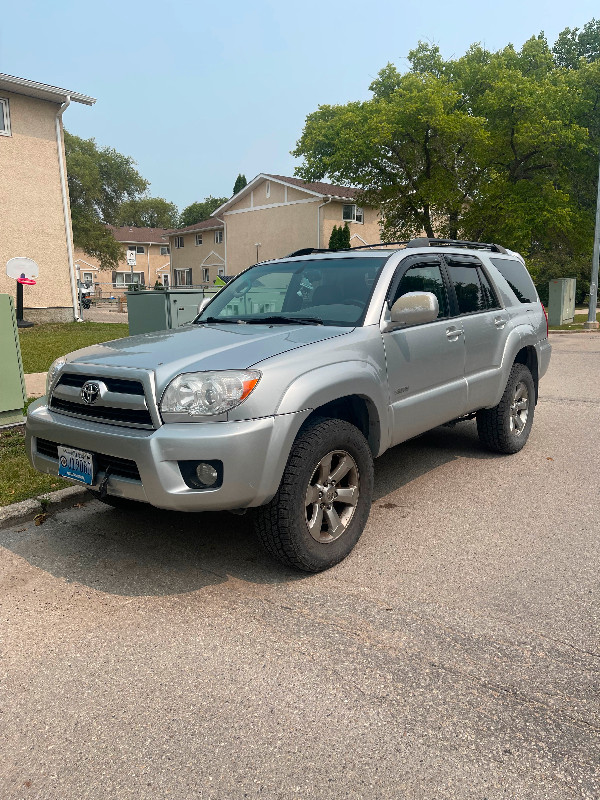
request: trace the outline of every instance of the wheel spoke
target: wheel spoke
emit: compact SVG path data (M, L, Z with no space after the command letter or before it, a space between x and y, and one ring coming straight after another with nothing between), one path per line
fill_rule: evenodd
M306 506L319 502L319 487L315 485L309 485L307 490L305 502Z
M331 453L326 456L322 460L319 465L319 469L318 482L322 485L326 483L329 477L331 470L331 465L332 461L333 453Z
M344 456L336 468L329 477L331 481L335 481L337 483L344 478L347 474L352 468L354 461L348 456Z
M355 506L358 500L358 487L354 486L352 487L343 487L337 489L337 497L334 499L338 502L348 505Z
M328 526L328 534L333 537L337 537L343 530L344 526L337 512L333 506L324 510Z
M515 405L515 406L518 411L527 409L528 407L528 401L525 397L525 399L518 400Z
M310 520L308 520L308 526L310 534L314 538L318 540L320 537L320 533L322 524L323 516L323 509L317 504L313 504L313 514Z
M514 423L516 428L519 432L523 430L525 423L522 419L519 414L516 414L514 418Z

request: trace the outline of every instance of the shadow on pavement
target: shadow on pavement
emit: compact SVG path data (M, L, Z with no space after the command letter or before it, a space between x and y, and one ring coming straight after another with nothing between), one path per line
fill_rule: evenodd
M185 514L160 510L141 504L132 512L112 509L94 501L60 514L38 528L29 525L0 532L0 544L25 559L34 567L71 582L79 583L102 592L124 596L147 596L183 594L227 581L229 576L254 584L274 584L305 580L312 576L287 569L273 561L262 551L252 532L251 512L243 516L222 513ZM461 457L484 459L496 457L482 449L473 422L453 427L438 428L416 439L393 448L376 461L374 502L379 501L423 475Z

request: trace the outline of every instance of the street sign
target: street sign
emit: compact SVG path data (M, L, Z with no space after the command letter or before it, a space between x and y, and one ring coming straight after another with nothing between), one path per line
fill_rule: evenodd
M136 264L136 251L134 250L128 250L127 253L127 262L128 266L135 266Z

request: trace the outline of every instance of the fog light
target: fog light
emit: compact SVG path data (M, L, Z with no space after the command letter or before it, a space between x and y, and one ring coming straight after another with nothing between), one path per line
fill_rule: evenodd
M202 462L196 467L196 475L201 484L207 487L213 486L218 481L218 472L213 465Z

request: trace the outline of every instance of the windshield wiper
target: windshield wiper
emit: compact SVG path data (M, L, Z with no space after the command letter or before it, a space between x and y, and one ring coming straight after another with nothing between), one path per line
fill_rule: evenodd
M247 324L288 324L311 325L323 325L323 320L317 317L298 317L279 315L270 316L261 318L251 318L244 320Z
M240 324L246 321L238 318L232 317L228 317L220 318L212 316L206 317L208 318L198 320L196 324L200 324L231 323Z

